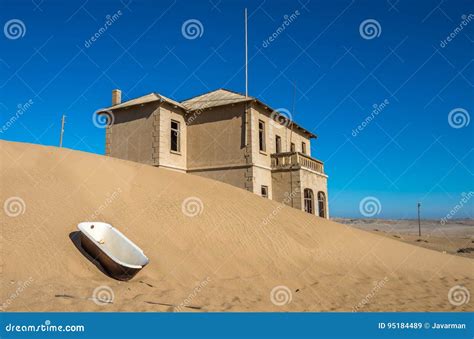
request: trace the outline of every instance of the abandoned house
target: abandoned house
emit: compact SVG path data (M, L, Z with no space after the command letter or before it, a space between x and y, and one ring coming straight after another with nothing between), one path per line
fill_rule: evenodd
M98 111L98 114L110 115L110 123L106 128L106 155L197 175L224 182L321 217L328 218L327 181L323 163L311 156L310 139L316 136L257 99L224 89L220 89L178 102L157 93L153 93L121 103L121 90L112 90L112 106Z

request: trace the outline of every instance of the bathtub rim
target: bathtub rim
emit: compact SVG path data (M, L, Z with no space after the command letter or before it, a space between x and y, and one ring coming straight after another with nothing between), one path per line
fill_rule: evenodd
M143 250L138 246L134 243L121 232L118 229L107 223L98 221L89 221L85 222L82 222L77 225L77 227L81 233L81 235L85 236L106 255L119 265L133 269L141 269L146 266L149 262L149 258L145 255ZM96 225L100 224L105 226L109 228L120 236L124 238L128 244L138 250L143 256L146 261L146 263L142 265L135 265L126 263L120 260L114 256L108 251L106 247L96 241L87 231L86 227L92 224Z

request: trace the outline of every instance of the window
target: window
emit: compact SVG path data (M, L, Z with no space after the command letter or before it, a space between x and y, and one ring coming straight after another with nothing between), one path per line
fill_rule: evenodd
M277 135L276 134L275 145L275 152L277 153L281 153L281 137Z
M306 154L306 143L304 142L302 142L302 153L305 154Z
M304 211L311 214L314 214L314 198L313 191L310 189L304 189Z
M292 142L291 141L290 150L291 152L295 152L295 144Z
M170 146L170 150L174 152L180 152L180 123L176 121L172 120L171 121L171 135Z
M263 152L265 152L265 124L263 121L259 120L259 150Z
M261 196L265 198L268 198L268 186L266 186L262 185L261 188Z
M318 202L319 216L323 218L325 218L327 217L326 208L326 197L324 192L320 191L318 193Z

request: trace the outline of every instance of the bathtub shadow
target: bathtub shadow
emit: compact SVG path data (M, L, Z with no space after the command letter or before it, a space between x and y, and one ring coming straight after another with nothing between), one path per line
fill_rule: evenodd
M71 241L81 254L93 264L104 274L111 278L116 279L111 276L108 273L103 267L97 259L93 257L88 253L85 250L82 246L80 237L81 237L80 231L74 231L69 234L69 237Z

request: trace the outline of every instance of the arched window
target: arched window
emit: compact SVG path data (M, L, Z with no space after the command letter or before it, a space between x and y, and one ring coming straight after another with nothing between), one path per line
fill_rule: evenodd
M304 189L304 211L311 214L314 214L314 195L312 190L310 189Z
M320 191L318 193L318 202L319 216L323 218L325 218L327 217L326 208L326 196L324 192Z

